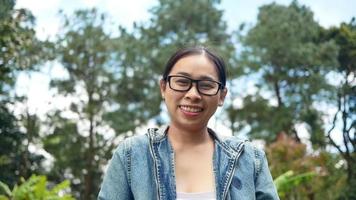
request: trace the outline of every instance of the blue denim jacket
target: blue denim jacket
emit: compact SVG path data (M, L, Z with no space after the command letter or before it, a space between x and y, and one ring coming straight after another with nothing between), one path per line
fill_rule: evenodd
M176 199L176 194L174 158L174 152L166 134L167 126L160 129L150 129L146 135L135 136L126 139L119 145L114 154L105 175L99 195L97 200L172 200ZM247 142L240 141L234 137L230 137L226 139L219 138L210 128L209 132L214 139L215 147L213 158L213 162L217 200L252 200L256 199L271 200L279 199L269 169L265 154L263 151L257 149Z

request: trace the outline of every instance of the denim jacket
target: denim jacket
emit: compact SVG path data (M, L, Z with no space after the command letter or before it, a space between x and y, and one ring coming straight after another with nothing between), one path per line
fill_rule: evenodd
M125 139L117 148L111 160L106 173L97 200L172 200L176 199L176 189L174 159L174 152L166 134L168 126L160 129L149 129L146 135L135 136ZM254 147L248 142L240 141L234 137L230 137L226 139L219 138L210 128L209 132L214 139L215 147L213 158L213 169L215 178L216 196L216 200L235 200L239 199L244 200L272 200L279 199L268 166L267 160L264 152Z

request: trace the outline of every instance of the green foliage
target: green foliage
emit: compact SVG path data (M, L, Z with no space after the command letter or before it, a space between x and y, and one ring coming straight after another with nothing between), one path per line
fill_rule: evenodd
M12 87L16 79L16 72L23 70L33 69L35 65L41 62L45 59L51 58L51 44L48 42L42 42L37 39L33 28L35 19L31 12L25 9L14 10L15 0L0 0L1 7L0 12L0 47L1 45L0 54L0 100L3 100Z
M55 128L52 134L49 135L43 139L43 145L44 149L52 155L56 159L52 168L48 176L52 179L58 181L62 181L63 179L67 179L71 180L72 184L71 188L75 196L79 197L81 192L83 194L84 186L83 188L84 176L84 169L86 169L87 160L86 154L87 138L83 136L78 133L77 126L75 122L68 120L57 115L54 115L50 117ZM98 168L94 168L95 176L95 185L100 185L99 178L101 173ZM97 154L101 153L98 150Z
M136 24L134 30L131 34L127 33L124 35L131 35L129 44L124 38L125 45L123 61L123 66L128 67L133 75L125 78L124 80L136 80L133 82L143 82L139 85L142 90L134 89L131 93L140 97L140 102L151 102L148 104L144 104L144 109L154 110L157 115L159 114L159 110L155 110L160 107L161 101L161 96L157 86L163 72L165 63L171 54L181 47L195 45L203 45L219 52L226 61L231 70L237 68L234 53L234 46L229 35L226 31L227 25L222 19L223 11L217 8L220 1L203 0L199 1L189 0L178 1L170 0L163 0L158 2L158 5L154 7L150 10L152 16L148 23L144 24ZM123 83L120 88L128 91L133 86ZM158 115L155 120L161 124L163 120ZM120 122L117 117L115 121ZM232 74L237 77L236 73Z
M345 159L347 168L347 185L344 189L343 196L341 199L352 199L356 198L356 193L354 189L356 186L356 163L356 136L355 132L356 116L356 87L355 83L356 63L356 21L354 17L349 23L343 23L338 27L333 27L323 31L320 40L326 40L333 39L340 47L338 56L339 66L334 72L338 75L340 81L333 86L336 90L335 94L336 98L333 102L337 108L337 111L334 115L334 119L331 127L328 131L327 134L330 144L337 149L341 156ZM337 144L334 138L331 137L331 133L335 130L339 130L341 133L340 137L344 138L342 144Z
M151 10L152 16L150 25L147 27L142 27L140 33L141 37L140 41L144 41L144 56L149 59L145 67L148 68L153 67L154 72L159 75L163 72L163 67L169 56L179 48L189 45L205 45L218 51L231 67L236 67L233 59L234 49L230 36L226 31L227 25L222 19L223 11L217 8L219 1L203 0L199 1L189 0L178 1L170 0L161 0L158 5ZM161 47L156 51L151 51L152 46Z
M308 8L297 3L297 1L293 1L289 6L284 6L274 3L262 6L259 11L257 24L249 30L246 36L241 37L244 47L241 57L241 63L245 64L243 70L247 75L257 77L256 86L258 89L257 94L252 98L248 96L244 98L244 107L239 109L232 107L230 112L234 112L239 113L234 120L241 121L242 125L251 128L251 132L253 136L264 139L270 142L276 138L276 134L283 132L298 138L298 134L294 126L299 123L304 123L308 125L311 131L313 144L316 148L325 146L325 140L323 136L324 130L321 121L321 115L314 106L314 103L324 101L332 96L332 88L325 78L326 74L336 66L337 47L333 41L326 41L320 42L318 39L321 28L318 23L314 21L312 11ZM255 109L253 113L258 112L262 117L251 117L249 112L255 108L263 107L262 112Z
M0 179L12 186L21 176L28 177L31 173L41 171L40 163L44 157L29 152L28 147L32 140L38 133L38 128L32 127L34 121L30 122L30 118L35 116L28 116L28 124L25 123L26 132L20 129L20 121L16 118L8 107L13 105L14 102L22 102L23 98L14 97L13 87L19 72L34 69L36 65L51 57L43 50L50 49L51 45L47 42L41 42L36 38L34 28L34 18L31 12L25 9L14 9L15 4L15 0L1 0L0 3L0 68L0 156ZM31 133L26 131L31 129Z
M270 169L273 177L275 177L275 183L281 198L282 199L337 199L342 194L341 190L345 187L345 176L343 173L343 169L339 167L337 169L337 163L341 162L340 156L323 151L317 152L319 153L309 154L306 150L306 145L295 141L296 140L285 135L280 134L277 141L267 146L266 152L270 165Z
M272 141L276 135L270 133L277 133L291 126L291 121L295 117L291 115L288 108L275 106L270 105L268 100L259 95L247 95L243 100L243 107L240 109L235 109L232 105L226 109L229 115L229 119L232 121L238 121L239 127L241 129L244 127L250 127L249 136L253 138L263 138L268 140L266 141ZM280 120L275 120L274 123L271 123L271 115L273 118L277 118ZM233 132L236 133L239 131L238 129Z
M323 41L333 39L339 47L338 60L340 65L339 66L339 71L342 72L347 72L347 71L351 72L356 70L356 48L355 50L356 42L356 18L352 18L350 22L348 23L341 23L339 27L332 27L328 29L324 29L321 33L320 40Z
M128 55L131 51L125 52L125 48L132 49L132 37L123 32L118 38L114 38L104 31L104 26L106 22L106 16L94 9L77 11L71 16L63 16L64 22L62 31L59 35L57 43L57 52L58 58L70 77L62 79L55 79L51 81L51 87L56 89L59 96L79 97L78 101L74 100L66 112L71 113L74 118L65 117L62 111L58 110L49 114L48 123L54 130L44 139L45 149L57 158L52 173L59 181L64 176L73 180L73 188L75 195L84 199L94 199L99 189L102 174L101 167L109 159L116 144L114 139L119 135L131 131L140 126L148 120L159 111L159 106L151 110L144 104L144 99L149 97L149 93L145 92L146 83L150 81L146 72L143 78L139 77L133 78L137 73L131 69L131 64ZM113 132L111 136L106 135L108 131ZM71 154L77 151L79 155ZM143 88L143 92L136 89Z
M275 179L274 178L274 183L276 187L280 198L284 199L286 196L288 192L290 192L291 189L309 181L315 176L316 176L316 173L314 172L310 172L294 175L294 172L291 170L288 171L282 174Z
M54 166L51 171L51 178L58 180L68 177L72 180L74 193L78 198L81 194L83 199L94 199L99 189L101 173L99 170L101 165L109 156L103 156L103 154L108 154L112 149L100 134L104 134L98 130L100 126L104 126L106 122L102 120L102 114L106 112L107 107L103 104L112 101L111 92L113 88L114 76L115 69L110 64L111 54L115 53L111 47L111 41L108 34L105 33L103 27L105 20L105 16L100 14L95 9L86 11L76 11L72 17L64 16L64 27L58 38L57 45L57 52L58 58L69 75L69 79L56 79L51 81L51 87L57 89L59 95L80 97L81 101L73 101L68 111L76 117L77 121L62 116L61 111L55 111L49 114L48 123L53 128L53 132L44 138L44 148L56 158ZM87 124L85 131L81 133L78 127L78 123Z
M24 132L20 130L20 128L17 123L18 121L5 105L0 104L0 179L7 184L12 186L18 181L20 177L28 177L30 173L39 172L42 170L40 164L43 159L43 156L32 153L29 152L27 144L29 139L28 135Z
M20 186L15 185L11 192L10 188L7 185L0 181L0 200L58 200L75 200L70 194L63 194L64 191L69 188L70 184L67 180L53 186L52 189L47 189L47 176L40 176L32 175L28 180L22 179Z

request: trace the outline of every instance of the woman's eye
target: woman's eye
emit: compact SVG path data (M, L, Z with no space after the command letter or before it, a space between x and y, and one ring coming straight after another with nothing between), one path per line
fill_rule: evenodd
M214 84L212 83L202 83L198 86L202 89L206 89L204 90L213 89L214 88Z
M189 85L190 83L190 81L186 79L180 79L176 80L176 83L182 85Z

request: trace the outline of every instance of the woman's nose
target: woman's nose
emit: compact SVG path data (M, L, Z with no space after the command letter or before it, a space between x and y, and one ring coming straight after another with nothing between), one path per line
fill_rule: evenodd
M185 96L188 98L193 99L201 99L201 94L199 92L197 87L199 86L195 83L192 83L192 87L187 91Z

